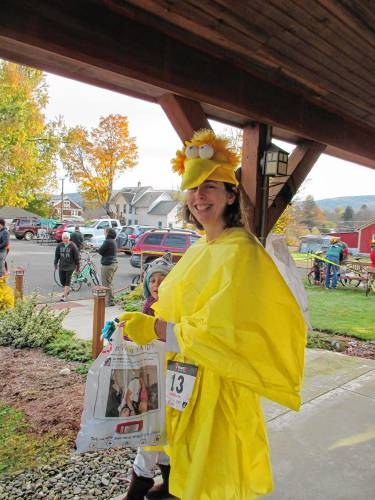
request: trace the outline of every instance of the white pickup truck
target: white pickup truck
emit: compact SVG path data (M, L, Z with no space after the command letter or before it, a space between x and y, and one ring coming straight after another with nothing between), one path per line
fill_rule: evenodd
M111 227L115 229L120 229L121 227L120 221L116 219L106 219L97 219L89 221L79 228L85 240L89 240L90 238L100 236L104 236L104 229ZM70 226L65 229L70 232L73 232L75 226Z

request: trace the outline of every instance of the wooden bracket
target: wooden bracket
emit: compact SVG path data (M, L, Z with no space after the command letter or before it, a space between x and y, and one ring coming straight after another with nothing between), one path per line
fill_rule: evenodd
M269 192L268 227L268 232L271 231L276 222L288 205L320 156L325 149L326 145L319 143L309 141L305 141L297 146L289 157L288 168L289 175L283 183L278 182L270 186Z
M196 101L176 95L168 92L158 99L159 103L182 141L183 142L190 139L195 131L204 128L212 129L200 103Z

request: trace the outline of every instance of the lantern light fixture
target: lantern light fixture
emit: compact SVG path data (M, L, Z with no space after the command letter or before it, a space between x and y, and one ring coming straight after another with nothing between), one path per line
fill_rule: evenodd
M272 143L271 143L268 148L265 152L265 156L263 164L263 174L267 176L287 176L288 160L288 153L284 150Z

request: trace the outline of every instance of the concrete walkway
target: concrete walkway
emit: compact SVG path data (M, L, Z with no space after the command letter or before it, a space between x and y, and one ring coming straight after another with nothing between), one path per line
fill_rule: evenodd
M375 499L375 361L352 357L327 351L307 349L302 409L299 413L293 412L268 401L264 401L263 405L268 427L275 486L275 492L265 498L272 500L364 500ZM90 339L92 330L92 300L55 305L56 308L69 307L70 311L64 322L65 327L74 330L80 338ZM122 312L119 307L106 308L106 319L112 319Z
M316 350L307 350L304 388L303 393L303 404L300 413L288 411L265 400L264 407L268 426L275 487L274 492L265 498L272 500L367 500L375 499L375 361L352 357L332 352Z
M54 304L50 304L53 309L58 310L69 309L69 313L65 318L63 324L66 329L74 331L79 338L87 340L92 340L93 322L93 311L94 299L83 300L63 302ZM105 308L105 321L115 318L124 312L119 306L114 306Z

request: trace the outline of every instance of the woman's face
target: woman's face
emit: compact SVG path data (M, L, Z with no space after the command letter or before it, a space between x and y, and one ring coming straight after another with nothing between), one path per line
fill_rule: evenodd
M70 238L65 236L62 238L63 243L66 245L70 242Z
M187 204L191 213L204 228L223 223L223 216L225 209L228 204L232 204L235 200L235 195L227 191L223 182L217 181L208 181L210 180L204 182L196 188L187 191Z

